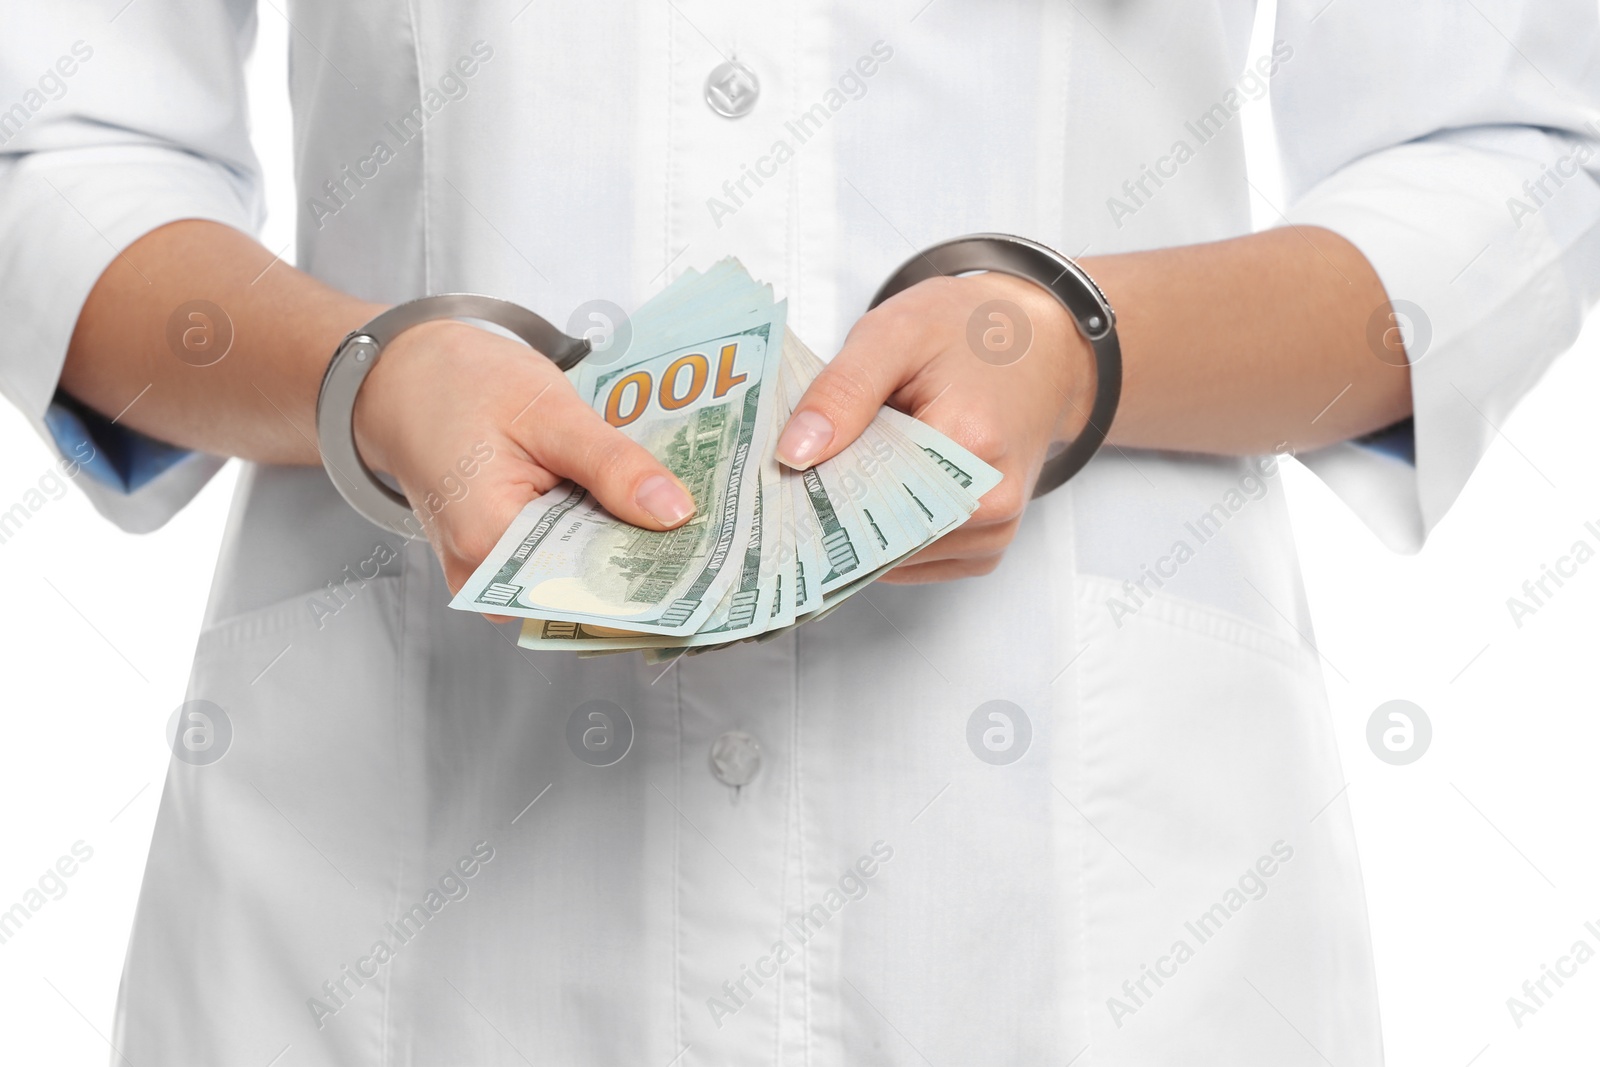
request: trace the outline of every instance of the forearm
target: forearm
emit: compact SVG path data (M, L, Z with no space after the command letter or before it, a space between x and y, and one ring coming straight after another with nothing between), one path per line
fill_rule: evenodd
M60 383L68 394L120 423L177 446L272 463L316 464L315 400L322 374L338 341L383 308L343 294L275 258L266 248L234 229L208 221L183 221L164 226L138 240L115 259L95 285L79 316ZM226 330L229 325L179 316L177 343L169 340L169 321L180 306L201 300L218 306L231 324L232 343L223 359L200 366L216 354L199 345L203 333L190 334L195 347L184 347L182 331Z
M1083 259L1084 266L1103 288L1116 312L1124 363L1123 398L1108 439L1123 446L1245 455L1278 449L1309 450L1392 425L1411 414L1410 373L1397 341L1379 357L1368 341L1368 322L1387 307L1387 296L1373 268L1353 245L1326 229L1285 227L1216 243Z
M1314 448L1388 426L1410 414L1409 373L1398 350L1379 357L1368 344L1368 322L1388 302L1381 283L1359 251L1331 231L1284 228L1206 245L1088 258L1083 262L1116 307L1125 366L1122 403L1110 434L1113 444L1226 454ZM113 261L84 304L69 350L61 385L78 400L130 427L182 447L276 463L316 464L314 400L326 362L338 340L383 308L334 290L280 261L255 241L226 226L191 220L162 227L136 242ZM234 334L227 356L206 367L178 357L169 341L169 320L177 307L203 299L225 310Z

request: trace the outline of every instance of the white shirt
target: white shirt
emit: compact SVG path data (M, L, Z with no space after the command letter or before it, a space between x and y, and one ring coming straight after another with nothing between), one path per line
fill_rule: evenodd
M454 610L426 545L401 545L350 511L319 470L247 466L241 478L188 695L219 707L231 737L218 761L173 760L132 937L113 1041L130 1062L319 1064L1313 1063L1382 1061L1374 978L1355 846L1276 468L1268 461L1105 450L1073 483L1035 503L999 572L937 587L878 588L790 638L659 666L516 650L513 631ZM1253 6L1237 0L892 4L474 4L349 0L290 4L302 268L375 301L465 289L517 300L557 321L595 296L633 308L683 270L733 254L790 300L792 326L822 352L833 350L881 280L916 248L969 231L1015 231L1075 255L1207 241L1250 230L1238 101L1271 88L1293 222L1335 229L1368 255L1393 300L1411 302L1416 464L1352 443L1305 457L1396 549L1415 550L1452 501L1508 410L1575 335L1598 278L1593 3L1283 2L1271 55L1246 54ZM79 307L119 247L175 218L257 227L262 203L240 95L254 5L141 1L116 14L66 1L8 12L1 60L0 129L0 387L42 429ZM163 523L221 464L196 454L129 494L78 477L108 518L133 531ZM760 80L755 109L733 121L706 106L706 76L733 52ZM608 767L572 738L592 728L630 742Z

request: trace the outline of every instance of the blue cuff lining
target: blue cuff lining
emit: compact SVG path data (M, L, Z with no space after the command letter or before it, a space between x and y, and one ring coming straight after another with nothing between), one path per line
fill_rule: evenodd
M65 459L77 463L96 480L126 494L132 494L191 454L190 450L168 444L116 423L59 390L45 415L45 423Z
M1415 441L1414 418L1408 417L1403 420L1388 427L1355 439L1356 444L1400 459L1415 467Z

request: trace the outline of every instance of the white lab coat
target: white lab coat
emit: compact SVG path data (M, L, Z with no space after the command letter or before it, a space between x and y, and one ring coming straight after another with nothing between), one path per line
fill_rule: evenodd
M1361 878L1278 475L1245 460L1107 450L1070 485L1034 503L1001 569L986 578L923 588L877 588L784 640L659 666L518 651L514 631L454 610L426 545L401 546L346 507L320 470L245 466L188 693L225 709L233 738L217 763L172 762L127 959L113 1042L133 1064L475 1064L1379 1064L1380 1030ZM832 351L883 277L917 247L969 231L1015 231L1077 255L1220 239L1250 229L1237 100L1262 89L1244 0L909 0L905 3L479 3L306 0L291 4L301 266L372 300L465 289L516 299L556 320L595 296L633 308L682 270L733 254L790 300L791 324L821 352ZM1369 255L1391 295L1424 308L1431 338L1414 368L1416 465L1354 443L1305 458L1395 547L1412 551L1454 498L1503 415L1574 335L1596 286L1600 201L1589 175L1596 65L1594 3L1310 1L1281 4L1272 85L1292 221L1336 229ZM256 24L251 2L141 0L107 21L106 4L16 5L0 43L5 105L80 38L94 54L0 146L0 307L5 395L38 423L51 399L79 305L116 250L164 221L197 216L252 230L262 204L244 124L240 68ZM109 519L132 531L159 526L221 463L197 454L129 496L77 478ZM599 699L626 710L634 737L620 762L593 767L567 744L573 709ZM702 83L729 51L761 80L754 112L732 121L707 108ZM760 744L760 770L742 789L724 785L708 753L731 730ZM1525 215L1507 206L1550 166L1566 175ZM1006 720L972 714L995 699L1023 709Z

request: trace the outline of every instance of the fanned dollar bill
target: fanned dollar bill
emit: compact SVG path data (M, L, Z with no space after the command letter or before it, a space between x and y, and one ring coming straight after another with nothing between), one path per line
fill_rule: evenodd
M841 454L804 472L779 465L774 453L781 428L823 364L786 326L785 306L731 259L704 273L689 272L634 314L629 349L608 362L582 363L568 375L582 396L613 425L649 450L682 480L696 500L696 517L674 532L635 528L608 514L584 488L566 482L526 506L452 602L459 609L524 617L521 645L599 655L639 649L656 662L745 640L770 638L831 611L845 599L966 520L1000 478L997 471L926 424L887 407Z

